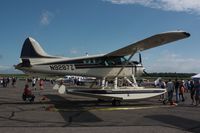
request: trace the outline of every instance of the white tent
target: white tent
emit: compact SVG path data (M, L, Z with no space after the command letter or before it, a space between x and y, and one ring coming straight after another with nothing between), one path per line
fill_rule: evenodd
M191 77L193 79L200 79L200 73Z

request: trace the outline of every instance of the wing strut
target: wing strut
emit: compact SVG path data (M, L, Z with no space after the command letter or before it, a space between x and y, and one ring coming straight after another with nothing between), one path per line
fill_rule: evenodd
M135 50L133 53L132 51L132 53L129 57L127 61L126 59L126 62L124 64L115 77L115 78L119 76L119 75L128 63L136 52Z
M129 62L133 56L136 52L135 50L133 53L132 51L132 53L129 57L127 61L126 59L126 61L122 67L117 74L114 79L114 88L117 89L117 87L118 77L125 67Z

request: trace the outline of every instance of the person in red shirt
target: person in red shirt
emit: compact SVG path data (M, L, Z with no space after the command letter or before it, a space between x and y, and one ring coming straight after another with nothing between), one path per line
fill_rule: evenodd
M26 84L24 90L24 94L27 96L31 96L32 95L32 91L29 89L29 85Z
M39 83L40 89L41 90L45 89L44 88L44 83L43 79L40 79Z
M31 89L30 89L28 84L26 84L24 90L23 94L23 98L24 102L28 97L29 99L27 100L31 101L34 101L35 96L33 95Z

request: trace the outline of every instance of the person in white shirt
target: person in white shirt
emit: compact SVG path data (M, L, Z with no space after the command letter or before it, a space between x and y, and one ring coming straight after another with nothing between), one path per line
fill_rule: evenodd
M168 94L168 101L169 101L171 105L173 105L173 101L172 101L174 89L174 84L171 80L170 78L166 86Z
M37 78L33 77L32 82L32 86L36 91L36 86L35 88L36 83L36 79Z

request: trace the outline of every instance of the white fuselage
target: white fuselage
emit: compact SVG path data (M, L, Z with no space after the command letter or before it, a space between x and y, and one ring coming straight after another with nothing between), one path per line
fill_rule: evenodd
M56 66L44 65L37 65L30 67L32 68L27 68L25 67L20 69L26 73L31 74L37 74L39 73L45 75L77 75L81 76L98 77L113 77L117 76L117 73L123 68L121 67L99 68L86 68L80 69L82 68L76 69L76 68L74 65L75 64L60 64ZM125 67L118 76L119 77L128 77L134 75L140 76L143 72L143 67L139 66L132 66L128 67ZM69 69L67 68L71 67L73 66L73 69ZM137 69L136 71L134 70Z
M34 75L35 74L54 76L59 75L76 75L80 76L99 77L99 78L106 77L116 77L114 76L121 77L128 77L134 75L139 76L142 74L144 69L142 65L140 64L123 65L123 64L118 65L90 64L86 64L82 63L82 64L76 62L77 58L73 59L66 58L50 59L30 59L29 57L30 65L32 66L21 66L18 68L26 73ZM88 59L81 58L81 60L85 60L83 62ZM121 71L119 75L117 75L119 71Z

